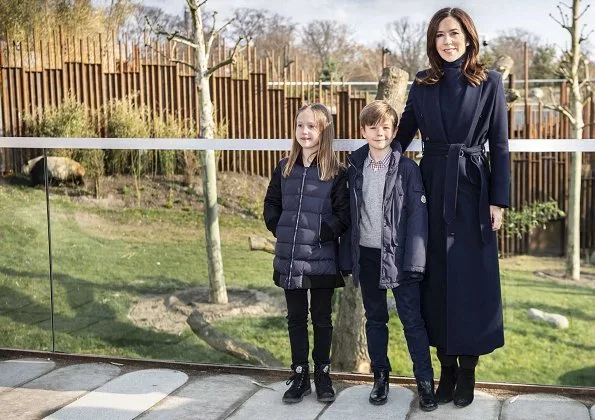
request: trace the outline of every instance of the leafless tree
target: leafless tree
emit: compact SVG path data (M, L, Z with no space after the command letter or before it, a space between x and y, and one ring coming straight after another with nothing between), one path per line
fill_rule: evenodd
M200 128L200 138L206 140L215 138L215 123L209 83L209 79L216 70L227 65L234 63L238 45L242 41L239 37L228 59L209 67L208 62L213 44L221 31L233 21L229 21L218 28L216 21L216 12L213 13L213 20L211 30L205 31L203 24L203 7L207 0L186 0L191 20L191 29L189 35L185 36L179 33L171 33L157 27L153 29L156 34L165 36L170 40L184 45L194 50L194 62L184 62L180 60L174 60L192 69L195 74L195 81L199 94ZM203 150L200 152L204 197L205 231L211 302L223 304L228 302L224 276L218 218L215 150Z
M570 97L569 104L548 104L547 107L556 110L567 117L571 124L571 137L575 139L582 139L584 126L583 113L583 107L589 98L591 91L588 60L581 50L581 44L586 41L591 32L585 33L586 24L581 25L581 19L589 7L589 5L581 11L581 0L573 0L571 6L561 2L557 6L559 17L550 16L570 34L571 40L570 49L564 53L560 70L570 85ZM570 172L569 203L566 238L566 276L576 280L580 279L580 212L582 161L582 152L573 152L571 155Z
M426 40L426 36L427 22L412 22L407 16L400 19L387 24L387 34L390 42L388 46L392 54L391 61L395 66L404 70L408 73L410 78L413 78L417 72L427 67Z

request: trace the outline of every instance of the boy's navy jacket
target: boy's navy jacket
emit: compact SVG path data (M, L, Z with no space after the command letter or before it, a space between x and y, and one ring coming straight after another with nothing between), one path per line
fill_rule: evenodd
M421 280L425 271L427 234L427 212L424 188L419 167L414 161L402 155L400 143L394 141L391 145L392 150L384 187L383 202L380 279L378 288L387 289L394 288L401 284ZM359 226L361 211L364 162L369 153L369 145L367 144L352 153L349 157L348 179L351 214L350 240L341 242L342 269L345 265L344 259L349 258L355 285L359 285L359 249L360 233Z
M339 237L348 229L350 221L346 169L341 167L337 176L328 181L320 180L318 167L315 159L309 167L304 166L300 157L296 162L292 171L287 177L283 177L282 173L288 161L287 157L282 159L275 169L264 200L264 218L267 228L276 238L273 279L276 285L286 289L332 288L345 286L339 267Z

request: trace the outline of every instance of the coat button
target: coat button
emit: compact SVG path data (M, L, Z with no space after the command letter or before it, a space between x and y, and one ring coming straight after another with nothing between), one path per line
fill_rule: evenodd
M428 135L425 139L427 141L431 140L430 139Z

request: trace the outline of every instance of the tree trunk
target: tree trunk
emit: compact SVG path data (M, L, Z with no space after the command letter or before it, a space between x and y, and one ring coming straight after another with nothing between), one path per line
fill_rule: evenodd
M405 105L407 92L406 89L409 77L407 72L401 69L394 67L387 67L383 69L381 78L378 84L378 88L377 95L375 99L380 100L386 100L397 112L399 116L402 114Z
M368 356L366 334L365 335L364 311L360 288L355 287L352 281L348 281L341 293L340 304L332 339L332 355L331 362L334 370L339 371L362 373L370 373L370 360Z
M580 215L582 152L575 152L571 154L570 171L569 203L567 223L566 260L566 276L577 281L580 277ZM579 75L580 60L581 56L579 19L580 15L580 0L573 0L572 11L573 17L571 31L572 49L570 54L571 60L571 67L570 71L572 78L571 83L570 110L574 120L572 124L572 138L581 140L584 126L582 96L580 85L581 79Z
M340 305L333 335L332 365L335 370L368 373L370 369L370 361L368 355L364 320L365 316L360 289L353 286L349 280L341 295ZM408 76L404 70L393 67L384 68L378 87L377 99L385 100L395 108L400 115L404 108L406 100L406 92Z
M211 302L221 304L228 303L222 260L218 216L215 151L211 150L204 150L200 152L204 202L205 234ZM193 40L196 45L195 54L197 73L195 77L195 82L199 92L200 130L200 139L213 139L215 126L212 101L210 95L209 79L207 74L208 66L208 57L206 57L206 49L200 8L195 0L193 1L195 7L192 11L193 33Z

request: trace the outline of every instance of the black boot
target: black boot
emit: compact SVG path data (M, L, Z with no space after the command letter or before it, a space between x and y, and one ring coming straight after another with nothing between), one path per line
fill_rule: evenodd
M374 372L374 385L369 397L369 403L376 405L382 405L386 403L389 390L389 370L379 370Z
M448 366L441 365L441 373L438 387L436 393L436 397L438 404L445 404L453 401L457 376L458 365L457 364Z
M463 407L467 406L472 403L474 397L475 375L475 369L471 369L459 368L457 372L456 387L454 394L454 404L458 407Z
M301 365L292 366L294 373L286 383L288 385L292 384L289 389L284 394L282 400L285 403L297 403L302 401L303 397L309 395L311 392L311 386L310 381L309 368L307 364Z
M314 374L314 382L317 396L317 400L323 402L333 402L335 399L335 391L332 385L332 381L329 375L330 365L327 364L323 365L315 365Z
M438 405L434 391L434 380L432 379L428 381L417 380L417 386L419 398L419 404L420 408L424 411L432 411L436 409Z

